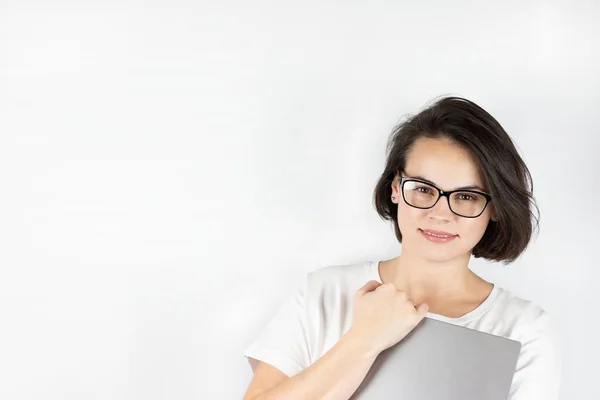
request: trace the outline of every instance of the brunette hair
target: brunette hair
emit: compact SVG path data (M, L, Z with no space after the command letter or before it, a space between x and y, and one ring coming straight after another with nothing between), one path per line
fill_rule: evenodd
M375 187L373 195L374 206L382 219L393 221L397 241L402 242L402 237L397 220L397 207L391 200L392 189L391 184L398 171L403 171L406 165L407 156L417 139L422 137L448 139L471 152L478 163L496 212L496 221L490 221L484 234L472 251L474 257L495 261L512 262L528 247L534 228L539 228L539 212L533 196L533 184L530 173L511 139L498 121L482 108L473 102L461 97L443 97L415 115L409 115L406 120L395 126L389 138L387 146L385 168Z

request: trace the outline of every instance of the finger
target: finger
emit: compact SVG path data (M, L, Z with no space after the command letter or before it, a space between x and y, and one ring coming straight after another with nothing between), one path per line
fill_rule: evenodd
M429 309L428 305L425 303L421 303L416 309L417 313L423 317L425 317Z
M365 294L374 290L380 286L382 284L374 280L370 280L364 285L359 289L358 289L356 293L359 294Z
M396 291L396 290L392 283L388 282L389 283L382 284L378 287L377 287L376 291L387 290L392 290L392 288L395 293Z

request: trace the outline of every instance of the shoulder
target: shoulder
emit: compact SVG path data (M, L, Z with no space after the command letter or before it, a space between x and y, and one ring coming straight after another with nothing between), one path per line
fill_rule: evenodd
M373 269L373 262L360 262L351 264L326 266L308 273L305 284L305 305L308 319L312 321L318 321L324 329L332 325L346 327L351 321L354 296L357 290L367 282Z
M353 292L365 284L369 280L373 265L373 261L368 261L350 264L325 266L308 273L307 276L307 290L308 294L315 294L333 291L338 292Z
M353 317L353 302L356 291L371 279L376 264L370 261L343 265L332 265L320 268L308 273L306 282L305 311L307 338L307 342L314 360L318 359L337 343L344 333L351 329Z
M497 300L491 312L500 318L503 328L506 329L510 337L524 344L538 337L551 335L553 330L553 325L551 317L547 311L533 301L517 296L510 291L500 288Z
M558 341L556 328L550 314L543 308L533 301L518 296L508 290L498 287L495 292L495 298L483 313L466 324L469 327L482 331L518 341L526 348L534 348L543 351L543 346L548 350L555 347L555 343Z
M491 312L497 315L496 319L499 329L498 334L520 342L522 346L519 362L519 368L530 367L524 369L535 370L549 368L553 369L553 374L557 376L561 363L560 338L558 328L550 313L534 302L517 296L506 290L502 290L497 301Z

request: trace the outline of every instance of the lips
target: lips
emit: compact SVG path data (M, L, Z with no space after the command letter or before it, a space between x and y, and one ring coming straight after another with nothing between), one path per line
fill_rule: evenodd
M421 229L422 232L429 235L436 237L445 238L451 238L457 236L457 235L448 232L432 230L428 229Z
M430 242L435 243L447 243L454 240L459 236L447 232L431 230L423 230L419 229L419 231L424 238Z

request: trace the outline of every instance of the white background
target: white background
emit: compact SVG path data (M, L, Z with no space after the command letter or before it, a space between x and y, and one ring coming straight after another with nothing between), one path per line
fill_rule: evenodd
M525 255L511 266L474 261L471 266L487 279L539 304L552 314L562 334L564 357L563 400L600 399L597 379L600 329L597 321L599 197L600 7L595 1L313 1L291 2L239 1L37 2L0 0L0 227L0 397L4 399L241 399L252 373L242 354L299 279L307 272L327 265L393 257L400 251L390 225L379 220L371 203L372 191L383 166L387 135L404 114L416 112L436 96L451 94L471 98L497 118L514 139L532 173L541 216L540 232Z

